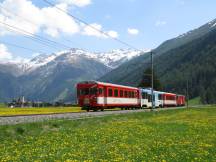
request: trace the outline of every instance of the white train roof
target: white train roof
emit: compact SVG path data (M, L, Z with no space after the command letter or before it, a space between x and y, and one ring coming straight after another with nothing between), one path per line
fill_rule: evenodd
M167 94L175 95L177 94L167 92L157 91L153 90L155 91L152 92L162 94L166 93ZM141 88L141 91L144 92L151 92L151 88Z
M128 88L136 90L138 90L138 88L134 87L121 85L110 83L101 82L97 81L82 81L84 82L80 82L78 83L85 84L95 84L93 83L98 84L100 84L108 86L120 87L124 88Z

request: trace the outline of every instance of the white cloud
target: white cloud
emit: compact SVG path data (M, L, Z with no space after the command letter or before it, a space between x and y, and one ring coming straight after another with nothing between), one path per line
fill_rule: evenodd
M102 33L100 31L103 30L102 27L102 25L95 23L91 24L89 25L91 26L84 26L83 24L83 31L82 33L83 35L94 36L101 38L107 38L107 36L105 35L107 34L112 37L115 38L119 37L118 36L118 33L117 32L112 30L108 31L104 31L106 34ZM101 30L99 31L97 30Z
M42 8L41 11L43 13L44 17L44 21L42 25L45 29L44 31L48 34L54 37L58 36L60 32L66 33L69 34L74 34L79 32L79 25L69 16L59 11L52 7L48 7L46 8ZM65 4L60 4L56 6L63 9L63 10L67 10L67 5Z
M7 61L12 59L13 58L12 54L8 51L7 47L3 44L0 44L0 61Z
M61 32L69 34L74 34L79 32L79 24L78 24L69 16L59 11L53 7L49 7L39 8L32 3L31 1L27 0L6 0L1 3L0 4L2 7L6 9L7 10L1 9L0 12L0 21L11 25L11 26L15 26L26 31L34 34L43 31L49 35L54 36L52 37L58 36ZM0 34L14 34L14 32L8 32L5 27L6 26L0 25ZM58 4L57 7L59 7L67 11L69 9L68 8L67 4ZM15 14L13 14L9 13L11 12ZM14 16L17 15L19 16Z
M91 4L91 0L58 0L59 2L68 4L69 5L74 5L79 7L83 7L88 5Z
M92 27L83 25L84 29L83 27L83 32L81 32L85 35L92 36L100 37L103 37L104 35L98 31L97 30L100 30L102 29L102 26L100 24L94 23L89 25L92 25L90 26ZM96 30L94 29L98 29Z
M127 30L129 34L134 35L135 35L139 34L139 30L134 28L128 28L128 30Z
M39 31L40 25L42 21L43 17L42 12L41 14L40 9L33 5L31 1L23 0L6 0L1 3L0 4L2 6L1 10L0 11L0 21L10 25L13 26L17 26L17 27L25 30L26 31L33 33L35 33ZM0 27L1 34L14 34L13 32L9 32L6 30L5 25L3 27L2 23ZM21 17L30 20L34 23L37 25L34 25L22 19ZM10 11L14 13L14 14L9 13L8 11ZM6 10L2 9L3 8L7 9ZM17 16L14 15L19 15L19 17Z
M159 20L155 22L155 26L163 26L167 24L167 23L168 22Z
M90 36L94 36L102 38L107 38L107 36L95 30L90 27L81 25L81 24L76 22L73 18L63 12L59 12L55 7L46 7L40 8L36 6L29 0L4 0L0 5L7 10L5 10L0 8L0 22L11 25L28 32L34 34L38 33L43 32L53 37L57 37L63 33L69 35L77 34L81 34ZM70 10L69 9L69 5L75 5L81 7L85 6L91 3L91 0L55 0L62 3L55 5L58 7L66 11ZM4 35L8 34L13 35L18 33L12 32L7 30L6 26L0 23L0 35ZM111 30L109 30L104 32L115 38L118 37L118 32ZM102 25L94 23L91 25L100 30L102 30ZM17 34L23 35L23 32ZM9 13L12 12L13 14Z
M111 31L113 30L107 32L107 33L110 37L114 38L118 38L118 33L115 31Z
M23 58L19 56L15 57L17 56L15 56L10 52L9 51L6 45L2 44L0 44L0 62L2 63L6 63L10 62L11 63L20 63L20 62L24 63L29 61L29 59Z

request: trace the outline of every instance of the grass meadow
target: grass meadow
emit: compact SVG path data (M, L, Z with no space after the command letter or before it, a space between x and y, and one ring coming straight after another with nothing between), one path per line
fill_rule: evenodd
M216 108L200 108L173 110L154 112L147 112L119 115L113 115L97 118L74 120L53 120L37 123L0 126L0 161L42 161L65 161L69 162L76 161L124 161L159 161L163 162L170 161L178 161L182 162L189 161L216 161Z

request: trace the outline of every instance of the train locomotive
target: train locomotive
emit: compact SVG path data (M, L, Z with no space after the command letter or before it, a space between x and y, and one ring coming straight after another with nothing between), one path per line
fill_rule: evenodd
M90 110L95 110L93 111L108 109L117 107L123 109L127 109L134 108L138 109L145 108L151 108L152 104L152 100L151 89L146 89L120 85L95 81L85 81L77 84L77 101L79 105L80 106L85 110L89 111ZM183 95L177 95L177 94L158 91L153 91L153 100L156 108L157 107L169 107L184 106L185 104L185 96Z

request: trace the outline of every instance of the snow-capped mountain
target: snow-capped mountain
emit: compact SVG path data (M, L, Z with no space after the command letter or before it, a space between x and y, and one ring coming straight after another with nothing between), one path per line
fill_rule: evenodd
M29 61L29 67L31 70L36 68L47 64L52 61L54 61L59 57L65 55L68 60L63 60L67 62L68 62L76 56L82 56L91 59L95 59L93 60L98 61L111 68L115 68L126 61L128 61L134 57L139 56L145 52L147 51L140 51L128 49L124 50L124 49L113 50L109 52L100 52L102 53L96 52L89 52L81 49L73 48L71 50L67 51L63 51L49 55L40 55L36 57Z
M213 20L207 23L202 26L195 29L189 31L178 36L177 39L180 39L184 37L198 37L209 32L210 31L216 29L216 19Z
M133 58L142 54L143 52L131 50L115 50L108 52L98 53L100 52L90 52L80 49L74 48L67 51L63 51L55 53L48 55L39 55L29 60L21 61L17 60L13 60L9 62L0 63L0 83L2 82L7 89L5 91L4 100L10 100L12 96L21 96L23 95L30 99L36 99L40 98L40 100L49 101L64 99L71 101L75 99L76 89L75 91L75 86L77 82L85 80L96 80L102 76L106 74L123 63ZM13 88L10 90L11 86ZM8 90L10 93L8 94ZM0 95L1 98L1 92Z
M116 68L123 63L135 57L139 56L148 51L142 51L127 49L120 49L114 50L107 52L89 52L81 49L75 48L73 48L67 51L63 51L55 53L48 55L39 55L28 61L23 62L17 61L18 62L12 61L8 63L10 64L17 65L24 74L29 73L41 67L51 63L58 62L73 63L77 60L74 60L79 56L94 60L99 62L112 69Z

